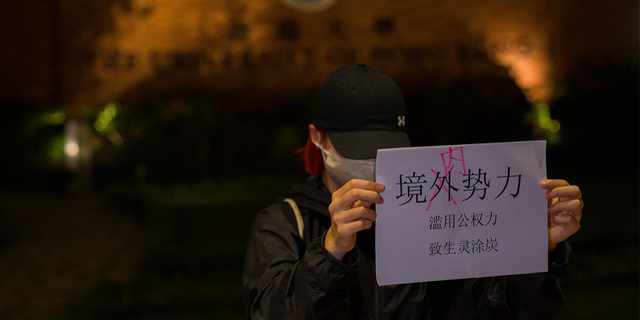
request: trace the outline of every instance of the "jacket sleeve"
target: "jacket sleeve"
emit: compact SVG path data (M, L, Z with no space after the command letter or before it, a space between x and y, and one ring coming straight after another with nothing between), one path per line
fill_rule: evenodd
M310 239L306 250L300 250L299 245L304 246L293 225L287 221L282 210L273 205L256 216L248 242L242 277L244 293L245 308L249 319L337 319L346 318L350 312L347 301L346 285L351 276L353 267L360 258L357 249L351 252L341 262L329 254L323 246L324 235L315 239Z
M564 276L567 272L568 256L571 249L567 242L560 243L549 258L549 271L545 273L529 274L462 280L461 288L455 295L445 318L456 319L552 319L556 316L565 300L557 281L558 276Z

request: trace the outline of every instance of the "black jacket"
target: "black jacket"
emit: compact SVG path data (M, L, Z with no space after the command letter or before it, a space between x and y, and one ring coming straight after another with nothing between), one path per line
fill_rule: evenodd
M340 261L327 252L323 245L324 235L331 224L328 208L332 196L319 178L309 177L304 183L295 185L276 203L258 213L255 219L249 239L242 276L245 304L248 318L255 319L489 319L551 319L556 315L564 299L555 277L566 274L568 256L570 248L566 242L560 243L550 258L549 273L432 282L379 287L375 281L374 246L374 229L358 232L356 248L350 252ZM285 197L293 199L299 207L304 225L303 238L299 235L295 216L290 205L284 201Z

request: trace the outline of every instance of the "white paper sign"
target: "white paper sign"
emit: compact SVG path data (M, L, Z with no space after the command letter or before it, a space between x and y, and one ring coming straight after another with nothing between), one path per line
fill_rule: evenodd
M521 142L386 149L377 151L376 180L387 187L383 193L384 203L376 206L376 270L378 285L384 285L541 272L546 272L548 267L547 201L543 196L544 190L539 183L546 178L546 141Z

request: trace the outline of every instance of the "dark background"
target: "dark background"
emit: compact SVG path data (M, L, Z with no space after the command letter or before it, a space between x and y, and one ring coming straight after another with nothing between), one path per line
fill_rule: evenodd
M102 62L99 39L117 28L113 4L125 8L134 6L130 1L64 2L8 2L0 7L3 44L0 119L0 319L243 319L240 277L244 249L253 215L276 199L287 186L306 177L297 151L306 141L306 130L320 82L335 68L350 59L317 62L317 66L297 69L288 65L242 66L213 76L162 70L119 91L130 75L105 76L99 68L77 66ZM554 94L548 103L552 117L563 126L556 134L538 128L535 107L509 75L508 67L496 65L483 49L468 55L465 48L475 48L476 37L463 38L453 50L458 60L440 62L467 67L463 75L445 68L438 82L432 68L423 75L395 67L395 59L366 62L391 73L405 93L408 131L415 146L547 139L548 178L563 178L581 187L585 203L581 230L569 240L573 248L569 276L560 279L567 301L558 319L639 319L639 133L638 2L630 1L605 8L564 1L564 14L578 20L559 20L550 52L555 53ZM65 125L72 119L89 124L92 162L83 170L68 169L63 148ZM375 43L403 17L393 12L389 18L375 20L373 30L379 34L360 41ZM301 42L311 41L288 23L280 23L280 38ZM269 3L274 16L294 16L291 9L275 2L244 1L246 11L252 3ZM116 113L104 131L94 126L112 100ZM352 8L339 4L327 11L326 17L351 16ZM229 37L242 37L250 23L234 25ZM186 55L174 58L175 67L196 63ZM226 3L224 11L242 17L235 4ZM277 79L282 86L268 87L269 78ZM617 15L631 11L632 21ZM152 8L136 14L153 16ZM339 35L339 25L332 23L335 33Z

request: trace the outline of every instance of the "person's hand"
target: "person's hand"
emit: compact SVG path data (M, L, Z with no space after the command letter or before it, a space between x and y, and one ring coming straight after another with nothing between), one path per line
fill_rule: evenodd
M356 235L359 231L371 228L372 224L376 219L377 215L370 207L373 204L379 204L383 203L383 198L378 194L386 189L382 184L371 181L353 179L332 194L332 201L329 207L332 224L326 235L324 244L326 249L337 259L342 260L345 254L353 249L356 243Z
M541 187L548 190L543 194L548 201L548 224L549 246L549 254L553 251L559 242L563 241L578 231L580 227L580 222L584 205L581 192L578 186L570 185L566 180L545 180L541 182Z

